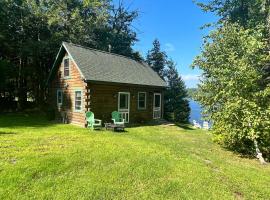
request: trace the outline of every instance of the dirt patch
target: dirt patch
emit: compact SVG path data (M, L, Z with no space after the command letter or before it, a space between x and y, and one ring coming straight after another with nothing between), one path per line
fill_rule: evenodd
M238 191L234 192L234 195L235 199L239 200L243 200L244 198L244 197L242 193Z

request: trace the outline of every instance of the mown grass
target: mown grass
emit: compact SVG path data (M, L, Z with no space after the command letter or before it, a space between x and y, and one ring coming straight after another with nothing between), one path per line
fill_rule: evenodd
M260 165L258 161L241 157L225 150L212 142L211 135L204 131L185 129L175 126L145 126L127 129L125 133L115 133L107 131L91 131L74 126L49 123L41 116L5 115L0 117L0 199L130 199L270 199L270 167Z

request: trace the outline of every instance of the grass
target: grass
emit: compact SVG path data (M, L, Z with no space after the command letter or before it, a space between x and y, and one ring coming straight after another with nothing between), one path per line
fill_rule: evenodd
M211 137L207 132L174 126L148 126L129 128L123 133L116 133L105 131L91 131L70 125L53 124L38 116L6 115L0 117L0 199L131 199L270 199L270 167L260 165L258 161L241 157L223 149L212 142Z

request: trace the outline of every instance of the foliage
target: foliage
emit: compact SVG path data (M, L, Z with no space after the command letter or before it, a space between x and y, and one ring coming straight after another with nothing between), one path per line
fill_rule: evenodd
M187 88L187 93L189 98L191 98L195 99L198 89L196 88Z
M260 26L252 30L244 28L237 24L225 23L224 25L213 32L206 38L201 55L196 58L193 65L198 67L203 70L203 81L199 87L199 94L198 99L203 106L214 123L213 127L213 131L225 145L241 152L246 153L254 152L254 142L257 141L265 156L269 156L270 148L269 149L270 133L270 88L262 85L263 68L270 60L269 55L267 51L268 45L260 28Z
M149 50L147 54L146 61L147 62L149 66L151 66L154 71L158 73L161 78L164 79L165 77L165 70L167 59L167 54L163 51L161 50L161 46L159 40L157 39L156 38L153 42L153 48L150 50Z
M248 29L256 29L260 25L265 39L268 40L268 49L270 49L270 0L232 0L228 1L220 0L211 0L206 3L201 3L196 1L199 6L206 12L212 12L216 14L216 15L220 17L218 25L222 26L224 22L237 23L241 26ZM265 86L270 83L270 64L264 65L263 72L262 83Z
M8 61L0 59L0 93L0 97L3 96L5 96L5 92L9 93L10 95L8 96L15 96L14 92L14 88L12 82L12 78L13 80L15 76L16 78L16 72L14 66L11 65Z
M216 15L220 17L219 23L221 23L221 24L225 21L234 23L238 23L242 26L251 28L255 27L259 24L262 24L261 25L266 23L266 18L268 14L269 10L268 5L269 7L269 0L215 0L211 0L206 3L201 3L200 1L196 1L199 6L206 12L212 12L216 14Z
M176 68L176 64L171 60L170 59L167 63L166 78L168 85L168 87L166 91L164 96L165 104L165 116L168 120L172 120L176 122L180 122L187 123L189 120L190 110L189 103L187 97L187 92L184 81L181 78L178 73Z

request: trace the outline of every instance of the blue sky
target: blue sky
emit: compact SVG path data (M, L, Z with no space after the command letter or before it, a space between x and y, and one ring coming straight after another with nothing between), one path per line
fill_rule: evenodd
M162 47L167 53L177 64L178 71L186 83L187 87L195 87L198 82L198 77L201 73L198 69L193 70L190 66L195 56L199 54L202 43L202 37L210 30L201 30L200 27L207 23L215 22L217 18L212 14L202 12L191 0L124 0L126 6L130 6L130 10L135 9L139 9L139 17L134 24L134 26L137 30L139 41L134 48L139 51L145 56L148 50L152 47L152 43L155 38L159 39L162 45ZM119 0L115 0L117 3Z

